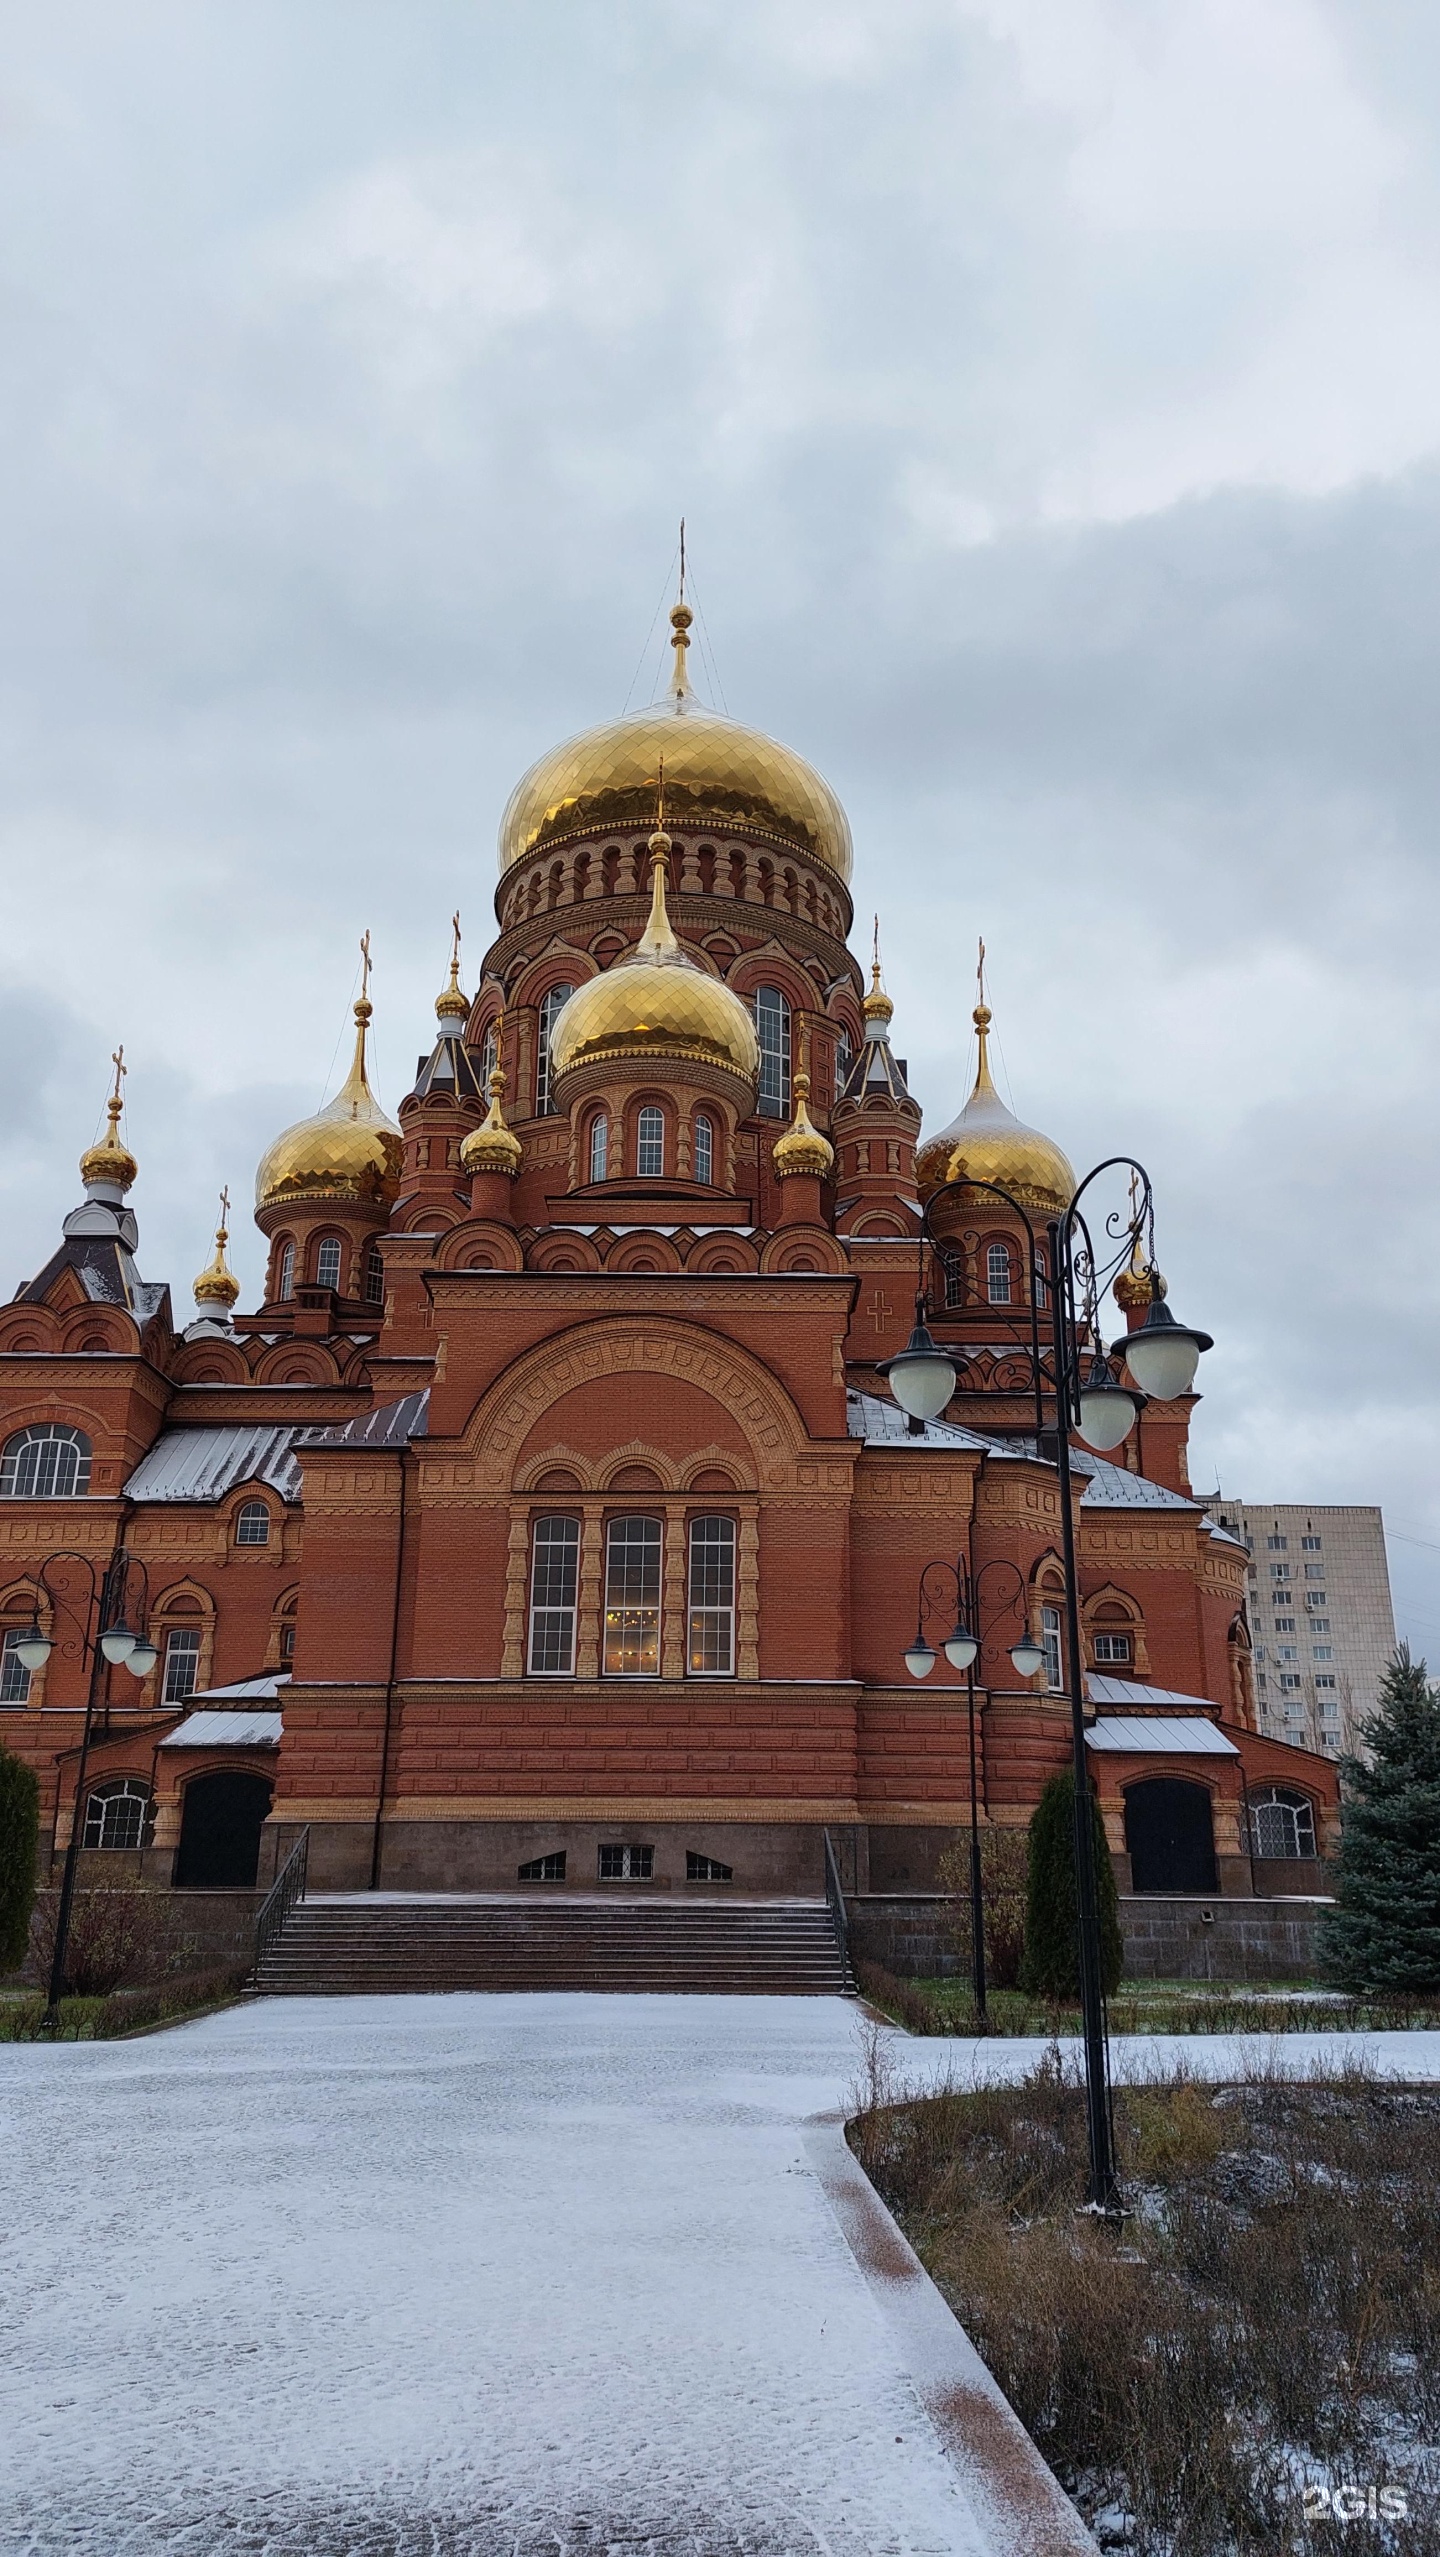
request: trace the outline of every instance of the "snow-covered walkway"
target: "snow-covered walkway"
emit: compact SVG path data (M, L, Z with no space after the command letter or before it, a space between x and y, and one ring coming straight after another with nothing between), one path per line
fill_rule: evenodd
M56 2557L599 2557L600 2551L988 2557L995 2542L916 2390L916 2347L884 2296L884 2264L861 2270L842 2235L804 2122L847 2103L861 2074L857 2010L826 1999L460 1997L268 2001L129 2045L0 2048L4 2302L0 2320L0 2546ZM910 2084L969 2074L975 2046L886 2039ZM1440 2076L1440 2035L1373 2037L1380 2066ZM1034 2046L984 2045L986 2071L1021 2072ZM1233 2046L1175 2046L1194 2067L1233 2065ZM1290 2065L1334 2038L1293 2036L1275 2050ZM1148 2065L1154 2046L1117 2045L1127 2067Z

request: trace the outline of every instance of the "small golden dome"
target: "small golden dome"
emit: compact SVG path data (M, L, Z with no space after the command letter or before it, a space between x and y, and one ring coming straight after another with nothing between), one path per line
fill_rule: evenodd
M551 1069L556 1080L577 1066L598 1059L633 1057L705 1062L729 1070L754 1090L761 1065L755 1026L746 1005L723 980L710 976L679 947L668 917L664 882L671 841L659 828L650 843L653 877L651 914L645 932L635 948L601 974L581 985L560 1011L551 1034ZM669 790L669 766L665 766L664 785Z
M462 1025L468 1018L471 1003L459 984L460 952L460 919L458 911L452 919L453 938L448 982L436 999L435 1011L442 1025L452 1020Z
M402 1136L371 1092L366 1073L366 1037L374 1007L364 995L355 1003L356 1044L350 1072L337 1095L319 1113L288 1128L271 1144L258 1169L256 1183L257 1212L293 1201L320 1199L388 1206L397 1193L402 1157Z
M1168 1284L1158 1271L1152 1271L1144 1261L1138 1235L1128 1264L1115 1279L1112 1292L1116 1302L1126 1312L1149 1307L1157 1294L1163 1300L1168 1294Z
M888 1026L893 1017L894 1005L883 985L879 946L878 915L875 920L875 938L871 987L863 1002L862 1011L866 1021Z
M925 1141L916 1153L916 1174L922 1200L945 1182L991 1181L1009 1192L1032 1215L1060 1215L1075 1193L1075 1175L1062 1150L1050 1138L1018 1121L996 1092L988 1065L989 1008L981 1001L972 1015L979 1039L979 1061L975 1085L968 1102L951 1125Z
M684 665L692 614L682 601L671 613L675 669L665 700L630 716L583 732L542 756L518 782L502 818L498 848L502 874L517 862L585 833L632 833L653 819L657 766L663 758L671 815L689 830L732 831L811 855L848 882L853 860L849 824L837 796L819 774L793 750L704 706L690 689Z
M802 1070L795 1075L795 1111L792 1123L776 1143L773 1154L774 1169L781 1180L801 1173L824 1179L835 1162L833 1148L822 1132L810 1121L807 1105L811 1085L808 1073Z
M240 1284L226 1263L225 1252L229 1237L227 1223L230 1204L228 1190L221 1193L220 1218L215 1235L215 1252L211 1263L193 1281L194 1300L198 1306L218 1305L228 1313L240 1296Z
M523 1149L520 1141L504 1122L501 1101L506 1079L502 1069L497 1065L489 1076L490 1106L486 1119L466 1137L461 1147L460 1160L463 1171L472 1176L480 1172L497 1171L514 1178L521 1166Z
M81 1156L79 1165L82 1181L86 1187L106 1186L128 1191L138 1174L137 1162L119 1136L119 1123L123 1110L122 1083L125 1072L123 1043L112 1056L115 1072L114 1086L106 1105L108 1123L104 1136Z

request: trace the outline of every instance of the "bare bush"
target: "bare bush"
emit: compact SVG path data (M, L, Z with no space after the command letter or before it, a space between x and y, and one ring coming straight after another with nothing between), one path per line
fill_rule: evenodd
M1023 1952L1028 1862L1027 1836L1025 1830L985 1828L979 1833L987 1981L997 1989L1014 1989L1018 1983ZM971 1846L969 1832L958 1832L939 1858L938 1877L941 1890L951 1896L946 1929L962 1974L968 1979L972 1970Z
M95 1886L77 1890L72 1903L66 1950L66 1993L82 1997L104 1997L151 1965L166 1927L161 1894L137 1886ZM53 1959L59 1897L36 1914L34 1939L42 1971L47 1976Z

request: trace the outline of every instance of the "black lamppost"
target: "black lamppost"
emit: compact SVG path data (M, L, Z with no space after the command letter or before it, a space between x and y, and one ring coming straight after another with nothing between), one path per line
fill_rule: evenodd
M102 1575L89 1554L65 1551L48 1556L36 1572L37 1600L33 1620L13 1648L28 1672L40 1670L55 1646L39 1621L38 1591L77 1627L81 1657L89 1656L90 1670L77 1771L74 1810L62 1876L44 2026L57 2025L64 1990L69 1931L85 1815L85 1780L94 1720L106 1664L123 1665L140 1680L149 1674L159 1654L143 1629L148 1585L145 1569L118 1545ZM59 1562L78 1564L88 1576L89 1594L83 1617L49 1584L48 1573ZM138 1631L126 1622L132 1578L139 1575Z
M962 1176L932 1193L923 1211L915 1327L903 1351L883 1365L896 1400L919 1427L942 1414L956 1389L963 1353L954 1357L936 1342L926 1323L925 1249L944 1252L934 1230L934 1211L945 1199L985 1192L1005 1202L1026 1238L1032 1380L1039 1445L1058 1465L1074 1786L1074 1841L1091 2208L1112 2215L1121 2208L1111 2123L1091 1792L1088 1759L1070 1456L1071 1430L1100 1454L1121 1446L1149 1395L1170 1400L1190 1390L1200 1354L1213 1345L1210 1335L1177 1323L1161 1296L1155 1261L1152 1184L1144 1168L1127 1157L1108 1158L1083 1178L1062 1214L1047 1221L1048 1269L1042 1267L1028 1213L1002 1184ZM1104 1351L1099 1330L1099 1298L1123 1264L1136 1258L1142 1244L1153 1297L1144 1322ZM1131 1211L1106 1218L1104 1253L1098 1253L1080 1203L1101 1175L1117 1171L1131 1175ZM1123 1359L1138 1391L1122 1383L1111 1357ZM1053 1433L1043 1425L1046 1388L1055 1406ZM1042 1300L1048 1315L1048 1343L1039 1336Z
M972 1949L972 1988L979 2032L988 2030L984 1918L978 1791L975 1664L982 1647L981 1589L995 1572L1010 1573L1015 1587L1002 1614L1012 1614L1026 1587L1018 1566L996 1557L972 1574L963 1555L953 1565L937 1560L923 1569L918 1592L916 1636L904 1656L908 1672L919 1681L931 1674L937 1655L925 1636L926 1615L936 1604L929 1585L939 1579L954 1588L955 1624L941 1646L952 1667L964 1671L966 1681L969 1753L970 1819L970 1889ZM1009 1652L1018 1675L1032 1677L1043 1663L1043 1649L1025 1628Z

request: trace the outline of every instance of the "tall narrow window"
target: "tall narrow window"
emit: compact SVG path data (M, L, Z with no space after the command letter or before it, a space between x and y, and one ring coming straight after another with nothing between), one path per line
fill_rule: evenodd
M278 1298L283 1301L289 1299L293 1293L295 1260L295 1247L293 1242L288 1242L284 1245L280 1259L277 1290Z
M624 1516L613 1519L608 1527L604 1635L604 1669L608 1676L655 1676L659 1673L662 1523L658 1518Z
M693 1520L690 1533L688 1642L688 1664L691 1675L724 1676L733 1674L735 1617L735 1523L728 1517L703 1517Z
M28 1703L31 1683L31 1673L19 1656L18 1647L28 1629L24 1627L11 1627L5 1632L0 1649L0 1706L23 1706Z
M664 1173L664 1112L657 1106L650 1105L642 1108L638 1114L636 1172L640 1178L661 1178Z
M835 1094L837 1101L843 1093L853 1062L853 1049L848 1033L842 1029L837 1038L835 1066Z
M201 1635L199 1628L172 1629L166 1642L163 1700L166 1704L182 1702L195 1693L198 1683Z
M550 987L542 1000L539 1018L539 1036L536 1072L536 1115L546 1115L552 1110L550 1042L555 1022L564 1005L575 990L571 983Z
M481 1052L481 1076L482 1086L488 1092L489 1077L497 1065L499 1056L498 1025L493 1020L484 1031Z
M987 1283L988 1301L994 1305L1007 1305L1011 1302L1012 1292L1011 1264L1009 1252L1003 1243L991 1242L987 1254Z
M944 1301L947 1309L963 1307L966 1301L965 1272L963 1260L954 1253L943 1253L942 1260L944 1279Z
M574 1673L580 1525L574 1517L542 1516L534 1524L529 1647L529 1671L535 1675L570 1675Z
M709 1115L701 1113L695 1117L693 1135L694 1176L698 1183L712 1185L714 1174L714 1127Z
M383 1258L377 1246L372 1245L366 1255L364 1295L366 1303L375 1307L383 1306L385 1294Z
M593 1184L606 1181L608 1162L608 1120L602 1113L591 1122L589 1141L589 1179Z
M758 1100L760 1111L767 1115L788 1115L791 1108L790 1006L784 995L774 986L760 986L755 996L755 1020L761 1060Z
M336 1237L326 1237L319 1245L316 1264L316 1283L319 1288L335 1291L339 1289L341 1276L341 1243Z
M1041 1635L1045 1658L1045 1677L1047 1689L1060 1692L1064 1685L1060 1611L1057 1607L1046 1605L1041 1609Z

